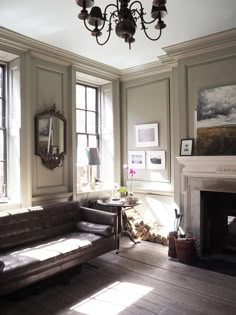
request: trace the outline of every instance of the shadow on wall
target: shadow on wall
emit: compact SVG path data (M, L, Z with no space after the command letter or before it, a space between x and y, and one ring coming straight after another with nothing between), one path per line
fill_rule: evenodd
M173 196L151 195L145 195L141 194L137 196L142 200L142 204L138 206L137 210L141 215L146 220L153 223L167 228L168 231L173 231L174 229L175 217L175 213L174 209L178 207L174 201L174 197Z

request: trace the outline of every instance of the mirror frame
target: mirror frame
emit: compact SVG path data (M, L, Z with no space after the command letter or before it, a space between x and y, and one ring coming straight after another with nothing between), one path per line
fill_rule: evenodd
M50 109L39 113L35 115L35 155L39 155L44 166L52 170L57 167L62 167L63 165L64 160L64 156L66 152L66 120L64 116L61 112L56 110L56 105L54 104ZM63 122L64 131L63 132L63 138L64 150L61 152L46 152L45 154L40 150L39 139L39 120L45 118L53 118L53 117L57 118Z

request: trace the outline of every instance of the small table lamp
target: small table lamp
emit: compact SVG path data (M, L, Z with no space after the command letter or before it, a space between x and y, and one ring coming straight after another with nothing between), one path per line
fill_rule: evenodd
M95 182L93 178L92 169L93 165L100 165L100 159L99 155L98 150L97 148L87 148L87 153L89 169L89 184L91 189L94 189Z

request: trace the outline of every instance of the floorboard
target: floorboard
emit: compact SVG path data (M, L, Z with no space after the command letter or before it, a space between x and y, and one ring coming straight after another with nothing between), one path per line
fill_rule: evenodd
M122 238L120 253L111 252L96 258L79 268L45 284L44 282L31 288L23 289L18 294L0 299L0 315L7 315L127 315L206 315L236 315L236 278L174 261L169 258L167 254L168 247L148 242L143 242L134 246L127 238Z

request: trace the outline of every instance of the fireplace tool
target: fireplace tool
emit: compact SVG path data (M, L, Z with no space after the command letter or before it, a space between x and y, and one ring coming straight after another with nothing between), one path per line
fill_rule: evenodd
M183 214L179 214L177 211L177 209L175 209L175 220L174 225L176 233L177 231L177 236L179 231L180 226L183 216Z

